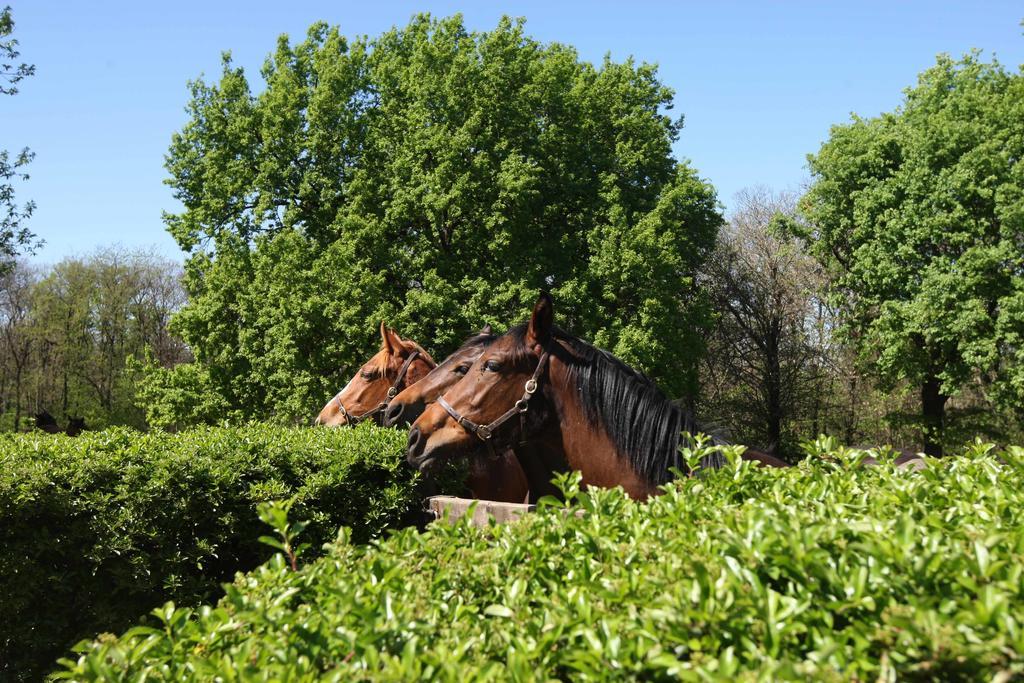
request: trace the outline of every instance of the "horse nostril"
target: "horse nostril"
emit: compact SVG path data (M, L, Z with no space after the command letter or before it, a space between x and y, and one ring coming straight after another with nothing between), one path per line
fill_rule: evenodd
M421 430L417 427L413 427L409 432L407 444L407 459L411 464L415 464L413 460L418 456L422 446L422 435Z
M401 416L404 409L404 404L398 403L392 403L385 412L384 423L386 427L392 427L396 425Z
M415 401L404 405L403 408L402 416L406 423L411 424L417 420L422 415L425 410L425 404L423 400L417 400Z

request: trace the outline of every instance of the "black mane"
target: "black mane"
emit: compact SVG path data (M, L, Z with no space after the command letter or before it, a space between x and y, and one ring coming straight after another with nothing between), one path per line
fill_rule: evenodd
M685 431L691 435L705 431L690 411L668 399L648 377L630 367L613 355L555 327L553 331L554 340L565 345L571 353L558 354L558 343L552 345L551 352L567 364L572 384L578 387L581 405L590 424L605 430L620 453L626 455L635 471L653 484L662 484L674 478L671 467L686 472L688 468L679 451ZM526 324L510 329L525 360L529 352L525 343ZM702 459L701 466L716 469L725 464L724 457L717 451ZM722 445L723 441L712 435L714 444Z

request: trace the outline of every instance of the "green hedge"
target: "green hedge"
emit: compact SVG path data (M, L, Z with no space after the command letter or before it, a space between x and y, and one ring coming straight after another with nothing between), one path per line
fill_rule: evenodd
M584 515L565 514L554 506L515 524L486 528L434 525L426 532L408 529L368 545L357 545L343 532L329 555L292 572L279 557L237 580L217 607L157 610L161 624L82 644L78 662L65 661L67 677L78 680L221 681L250 680L625 680L895 680L1011 680L1024 672L1024 451L1015 449L996 460L979 447L959 458L932 463L923 473L887 467L851 469L851 452L836 452L841 465L817 460L786 471L752 469L748 464L671 485L666 496L638 505L615 490L568 495Z
M406 523L418 507L417 480L402 458L405 434L368 425L357 430L297 429L262 426L200 429L177 434L136 432L125 428L85 434L76 439L41 434L0 436L0 678L38 679L76 641L103 631L122 630L168 599L187 606L215 600L222 594L220 584L268 559L273 553L256 539L267 530L257 517L257 502L297 495L293 515L311 521L303 536L316 549L335 536L340 525L352 527L354 538L365 542L386 528Z

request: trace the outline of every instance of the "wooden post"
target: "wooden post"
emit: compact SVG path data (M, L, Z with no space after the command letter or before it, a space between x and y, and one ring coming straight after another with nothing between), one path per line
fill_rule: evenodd
M508 503L484 500L467 499L448 496L433 496L428 499L428 510L436 520L444 519L447 513L448 523L453 523L465 516L471 504L477 503L471 522L475 526L482 527L488 524L489 518L493 517L496 523L504 523L517 520L536 509L536 505L519 503Z

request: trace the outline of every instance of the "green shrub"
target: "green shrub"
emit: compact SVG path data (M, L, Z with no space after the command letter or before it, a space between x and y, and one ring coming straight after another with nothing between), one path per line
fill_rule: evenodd
M579 518L552 505L518 523L486 528L434 525L425 533L410 529L358 546L344 530L328 555L293 572L281 556L236 580L218 606L190 610L169 604L155 612L161 624L81 644L79 661L65 661L65 677L78 680L427 680L662 679L707 680L948 680L1011 679L1024 673L1024 450L1013 449L998 460L977 447L963 457L933 462L925 472L853 467L859 454L846 451L787 470L759 470L744 464L670 485L666 494L647 504L635 504L618 491L578 492L578 484L565 484L571 504L585 511Z
M198 429L175 435L118 429L86 434L76 439L41 434L0 436L0 678L38 679L76 641L102 631L122 630L168 598L186 606L218 599L222 582L267 560L272 552L257 539L266 530L256 512L259 501L296 496L292 514L310 522L302 537L316 550L335 536L341 524L352 528L353 538L365 542L389 527L407 523L419 507L418 479L402 460L405 434L368 425L356 430L296 429L261 426Z

